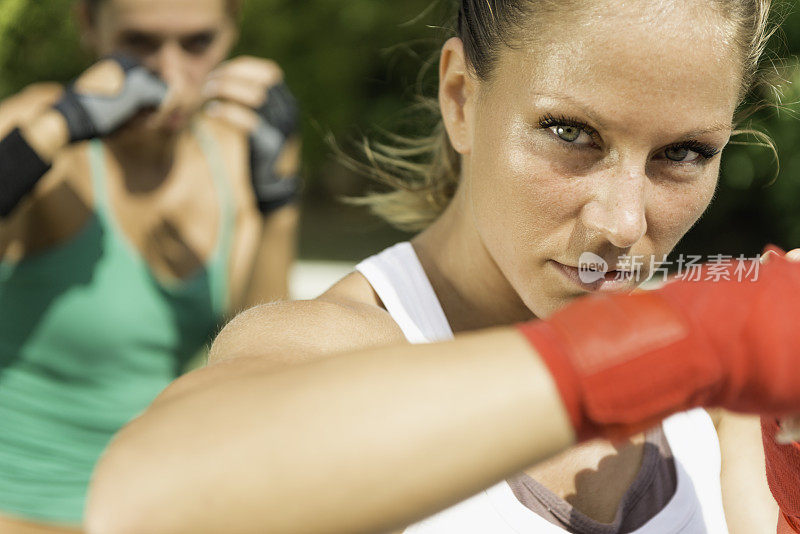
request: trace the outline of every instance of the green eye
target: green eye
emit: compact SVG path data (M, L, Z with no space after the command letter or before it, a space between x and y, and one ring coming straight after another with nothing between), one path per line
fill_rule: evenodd
M570 145L568 148L585 148L598 147L593 141L595 137L600 138L596 131L589 126L579 120L562 117L557 118L548 115L543 117L539 121L539 126L550 131L559 140L555 143L561 142Z
M672 148L667 148L664 153L667 158L673 161L682 162L680 161L685 161L691 151L691 150L685 147L674 147Z
M569 126L561 125L556 127L555 128L555 132L558 137L567 142L573 142L577 140L582 132L580 128L573 126Z

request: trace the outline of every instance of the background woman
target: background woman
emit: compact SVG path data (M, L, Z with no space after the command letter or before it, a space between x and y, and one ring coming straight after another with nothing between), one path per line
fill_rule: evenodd
M215 364L176 381L145 414L121 432L98 467L89 505L90 532L383 532L429 517L406 531L418 532L774 532L778 511L766 487L757 419L698 410L672 414L699 405L774 416L799 410L796 325L800 267L775 259L753 280L759 262L742 262L749 274L737 283L732 265L721 270L729 280L680 281L653 292L620 297L637 283L627 260L638 257L644 279L707 209L717 185L720 155L734 131L735 113L753 82L767 35L770 1L756 0L580 2L462 0L456 35L443 46L439 68L443 142L433 147L430 166L398 161L396 167L422 171L410 187L372 201L382 214L426 228L415 238L374 256L316 300L259 307L242 314L222 332L212 351ZM607 262L611 270L592 283L581 279L577 265L587 251ZM549 318L514 328L493 328L535 318ZM564 306L591 292L594 297Z
M229 314L245 307L285 296L287 271L293 255L297 211L294 205L298 148L295 107L275 63L246 56L222 63L236 39L237 2L224 0L97 0L78 3L84 39L101 59L67 88L39 83L6 100L0 108L1 167L0 282L0 530L4 533L59 532L81 524L86 489L93 465L112 434L147 405L203 347Z

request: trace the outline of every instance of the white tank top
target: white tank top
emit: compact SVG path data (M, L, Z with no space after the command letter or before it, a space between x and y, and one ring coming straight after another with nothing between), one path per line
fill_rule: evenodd
M721 459L718 438L711 419L704 410L698 409L674 415L663 421L662 425L674 457L677 479L676 492L665 507L632 534L728 534L723 508L720 478ZM453 334L436 295L411 244L403 241L358 264L355 269L364 275L410 343L425 343L451 339ZM567 531L549 522L520 503L505 480L456 505L407 528L406 534L559 534Z

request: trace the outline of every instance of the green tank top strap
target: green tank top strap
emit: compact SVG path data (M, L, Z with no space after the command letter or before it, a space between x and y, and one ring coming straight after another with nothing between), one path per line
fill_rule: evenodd
M113 227L110 216L106 182L107 180L107 172L104 148L101 139L96 138L89 141L89 151L90 173L92 185L94 208L96 214L106 228Z
M228 173L216 141L208 129L195 122L192 127L192 131L199 144L210 169L220 208L220 223L218 227L216 244L205 266L211 291L212 306L217 316L224 317L229 308L228 284L229 280L229 262L233 243L235 224L235 208ZM92 139L89 146L89 154L95 209L98 218L113 239L127 241L126 237L118 234L121 232L112 213L107 190L107 169L103 144L100 139Z

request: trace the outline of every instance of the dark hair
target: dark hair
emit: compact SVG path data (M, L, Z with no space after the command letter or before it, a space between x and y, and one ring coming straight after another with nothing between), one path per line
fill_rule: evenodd
M376 214L395 226L407 230L422 230L438 217L452 199L460 179L461 157L452 147L441 121L430 136L414 139L391 135L389 144L364 142L363 149L368 162L361 165L350 160L350 166L395 189L388 193L372 194L362 198L349 199L351 203L368 206ZM454 34L462 40L468 67L475 76L482 80L490 79L499 53L503 47L519 47L530 34L530 23L548 13L567 10L573 11L587 3L576 0L459 0ZM759 70L759 66L768 40L779 26L770 21L773 0L709 0L715 4L734 30L733 42L742 51L743 69L740 102L750 92L760 87L773 88L769 74L776 69ZM766 134L752 130L736 130L734 134L748 133L758 138L764 146L774 147ZM736 118L738 123L757 105L739 112ZM436 100L427 99L428 107L438 114Z
M483 80L488 78L500 50L501 46L513 46L524 21L537 10L537 14L547 8L559 7L550 5L553 0L542 0L535 2L528 0L462 0L460 4L456 21L456 33L463 43L465 54L473 73ZM565 7L574 2L564 0Z
M241 0L225 0L229 10L233 15L237 15L239 12L241 4ZM107 0L81 0L87 3L91 12L94 12L99 6L102 3Z

